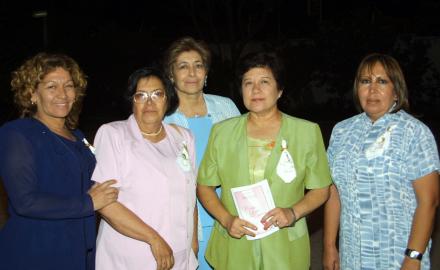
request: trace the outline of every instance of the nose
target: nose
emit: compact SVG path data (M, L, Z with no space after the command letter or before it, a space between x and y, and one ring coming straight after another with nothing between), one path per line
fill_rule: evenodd
M67 90L64 86L60 86L59 88L58 86L58 90L57 92L58 96L62 98L66 98L67 96Z
M189 75L194 76L195 72L195 67L194 66L190 66L189 69Z
M379 84L375 81L373 82L369 85L369 91L373 93L378 92L379 92L379 88L380 88Z

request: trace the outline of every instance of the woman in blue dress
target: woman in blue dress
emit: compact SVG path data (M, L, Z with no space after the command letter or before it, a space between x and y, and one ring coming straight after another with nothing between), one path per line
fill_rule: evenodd
M175 89L179 98L179 108L172 114L164 118L165 123L174 123L184 127L189 128L195 137L196 149L196 163L198 167L203 156L205 150L212 125L218 122L228 118L240 115L239 111L231 99L225 97L204 93L204 88L207 84L207 75L209 70L211 59L211 55L208 47L204 42L195 40L190 37L184 37L173 42L165 53L164 68L167 74L172 81ZM214 221L199 202L197 202L199 218L199 233L198 235L199 247L198 257L199 261L199 270L207 270L211 269L204 257L204 255ZM219 188L216 192L220 192Z
M118 190L109 186L115 183L114 179L92 187L91 176L95 166L95 159L92 151L92 146L88 144L83 135L76 127L86 86L85 76L75 61L70 56L41 53L28 60L12 74L12 86L15 102L21 113L22 118L7 123L0 128L0 173L8 198L8 210L9 218L0 232L0 269L21 270L70 270L94 269L95 239L96 222L94 212L117 199Z
M358 68L354 84L354 96L355 102L361 113L337 124L333 129L328 150L328 156L334 184L331 188L331 195L325 206L324 239L324 253L323 259L324 269L429 269L430 238L433 228L436 208L439 202L439 175L440 165L437 147L433 136L429 128L408 113L408 96L406 84L400 67L396 60L390 56L381 54L371 54L364 58ZM339 227L339 251L335 245Z

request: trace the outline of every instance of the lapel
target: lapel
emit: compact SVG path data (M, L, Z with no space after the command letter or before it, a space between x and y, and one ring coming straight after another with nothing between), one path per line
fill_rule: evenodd
M276 172L276 167L280 158L281 154L281 142L284 138L287 142L289 148L289 142L286 136L284 136L284 132L285 118L283 113L281 113L281 125L276 139L274 148L272 150L267 162L265 170L265 177L268 181L269 185L271 185L274 172L275 174Z

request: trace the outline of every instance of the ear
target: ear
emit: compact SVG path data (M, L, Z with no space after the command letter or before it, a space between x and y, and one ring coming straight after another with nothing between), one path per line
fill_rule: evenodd
M278 98L276 99L278 99L282 96L283 92L282 88L280 91L279 89Z
M27 90L30 95L31 99L30 97L30 100L32 104L36 103L38 99L38 94L37 96L36 90L33 89L29 89Z

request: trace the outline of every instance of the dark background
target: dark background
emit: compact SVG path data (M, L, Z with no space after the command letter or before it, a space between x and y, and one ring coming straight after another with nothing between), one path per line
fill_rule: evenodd
M335 123L355 114L351 92L356 67L366 54L374 52L388 53L395 57L403 68L410 92L411 112L429 126L439 142L440 119L440 1L434 0L405 1L391 0L387 1L373 0L343 1L307 0L292 1L284 0L215 0L97 1L6 1L0 0L0 124L18 116L13 104L10 88L10 73L28 58L41 51L62 52L75 58L87 75L89 84L80 123L80 127L91 142L98 127L103 123L126 118L129 112L124 109L122 96L129 74L137 68L158 62L167 46L175 39L188 35L207 41L213 53L213 62L209 75L207 93L219 94L232 98L243 113L244 111L234 74L237 59L244 53L262 48L276 50L286 63L287 85L283 95L281 107L284 112L320 123L326 144ZM311 232L319 230L322 223L311 223ZM321 220L319 210L316 215L312 220Z

